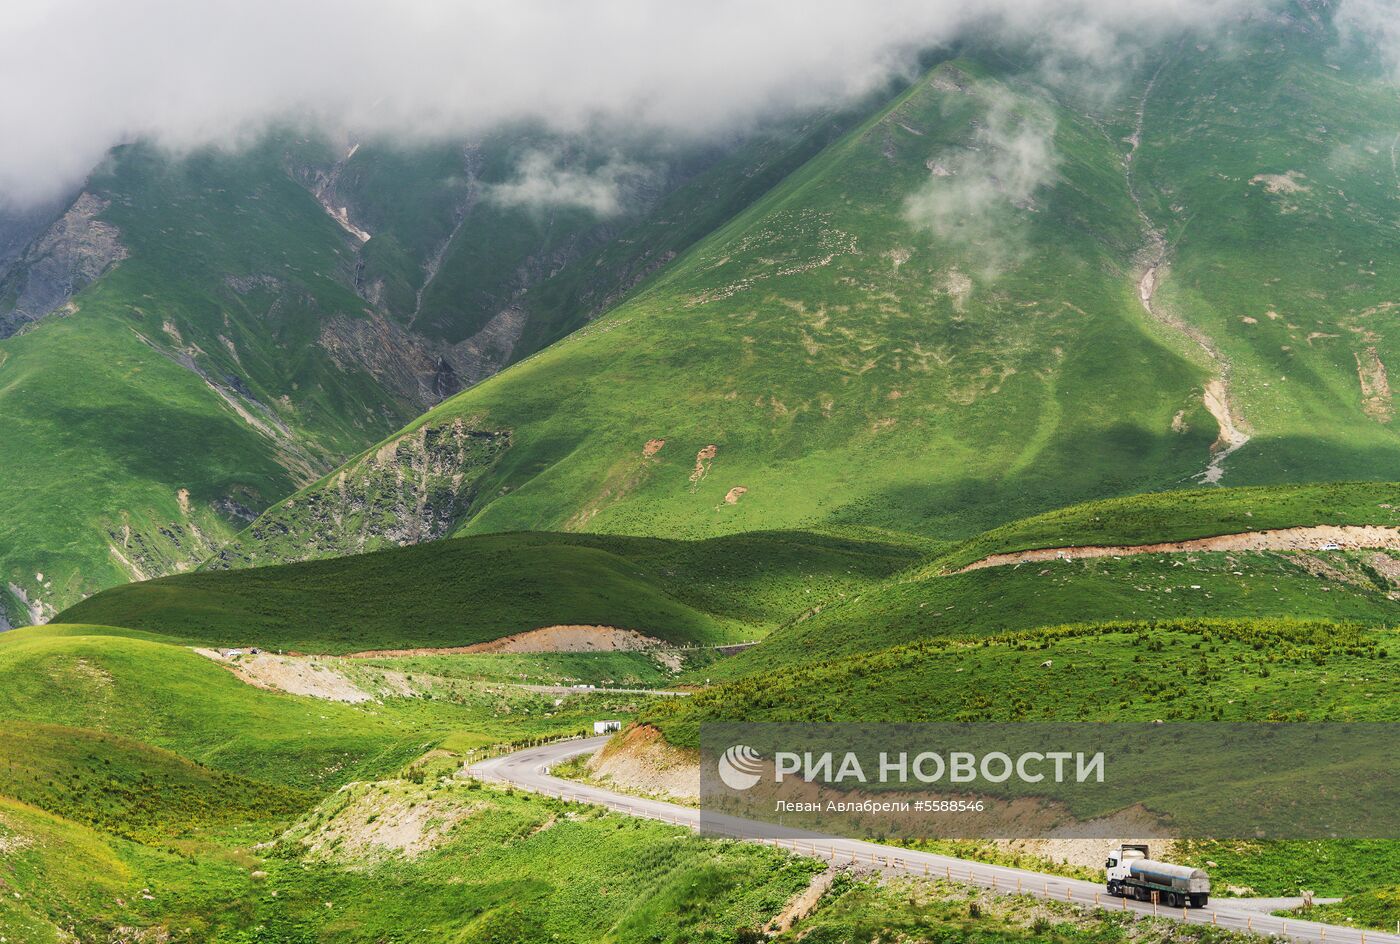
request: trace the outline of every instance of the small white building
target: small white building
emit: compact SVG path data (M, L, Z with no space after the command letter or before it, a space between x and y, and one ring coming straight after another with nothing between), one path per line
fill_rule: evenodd
M599 735L613 732L621 730L621 721L617 720L603 720L601 721L595 721L593 725L594 733Z

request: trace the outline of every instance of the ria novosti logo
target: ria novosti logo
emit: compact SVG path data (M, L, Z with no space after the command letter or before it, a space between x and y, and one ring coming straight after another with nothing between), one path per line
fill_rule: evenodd
M771 769L774 782L779 785L794 776L812 785L839 786L849 783L867 784L928 785L943 782L951 784L1000 784L1014 778L1023 783L1105 782L1106 752L1030 751L1014 756L998 750L980 754L970 751L952 751L946 755L930 750L912 755L908 752L880 752L872 757L856 753L775 751ZM768 770L759 751L744 743L728 747L715 762L721 781L732 790L745 792L758 784Z
M762 762L759 753L749 746L740 744L729 747L720 757L716 764L720 779L730 789L738 791L748 790L757 784L761 778Z

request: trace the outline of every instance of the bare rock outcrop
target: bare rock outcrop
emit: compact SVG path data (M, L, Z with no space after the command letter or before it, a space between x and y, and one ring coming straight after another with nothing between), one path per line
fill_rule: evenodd
M464 385L457 368L444 352L436 349L424 339L408 331L379 313L373 313L357 319L339 314L323 324L318 343L340 370L348 372L362 369L398 397L426 408L433 406L462 389Z
M10 299L9 303L0 308L0 338L8 337L25 326L63 308L79 292L127 256L118 228L98 218L109 206L108 201L84 191L61 217L23 251L0 286L0 299Z
M460 418L440 425L426 425L382 445L329 478L269 509L206 565L214 570L346 555L429 541L445 536L467 515L477 494L477 485L510 445L510 432L476 429Z

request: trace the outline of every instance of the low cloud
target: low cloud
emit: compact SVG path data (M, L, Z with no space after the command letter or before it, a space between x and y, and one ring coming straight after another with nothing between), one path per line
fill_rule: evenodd
M1059 160L1054 144L1056 122L1049 107L1033 99L1019 98L998 88L983 95L985 107L969 145L941 152L929 159L930 180L906 201L905 217L912 226L967 252L970 261L987 273L996 272L1017 252L1022 239L1024 214L1036 211L1037 193L1054 181Z
M739 130L776 113L846 100L914 68L918 52L975 31L1036 47L1049 61L1104 61L1183 29L1204 30L1269 0L884 0L709 0L703 3L658 3L653 0L516 0L507 4L487 0L122 0L12 0L0 6L5 53L0 59L0 200L33 203L80 181L112 145L141 138L175 150L251 140L271 123L299 123L333 133L395 136L406 143L474 135L508 120L534 120L565 134L606 123L688 136Z
M1382 64L1389 72L1391 80L1400 80L1400 3L1395 0L1347 0L1337 11L1335 23L1343 43L1355 48L1363 49L1379 57Z
M524 208L539 211L551 209L582 209L604 219L621 213L637 187L647 182L653 175L645 166L616 157L592 170L563 166L559 152L533 151L520 160L515 177L508 182L491 186L486 192L486 199L499 206Z

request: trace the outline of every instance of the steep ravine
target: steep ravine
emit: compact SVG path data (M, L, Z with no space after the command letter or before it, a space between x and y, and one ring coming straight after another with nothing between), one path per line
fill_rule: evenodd
M1206 467L1195 477L1206 483L1218 485L1225 473L1224 461L1250 440L1250 435L1235 403L1230 382L1231 368L1230 361L1206 333L1154 303L1157 291L1168 267L1170 247L1162 229L1156 225L1146 211L1137 187L1133 162L1143 138L1146 107L1161 70L1160 65L1145 87L1136 112L1134 131L1128 139L1129 149L1123 158L1124 173L1128 191L1142 225L1145 243L1139 253L1141 274L1137 284L1138 298L1145 312L1158 323L1182 336L1203 353L1212 367L1214 375L1204 386L1203 405L1217 421L1219 432Z

